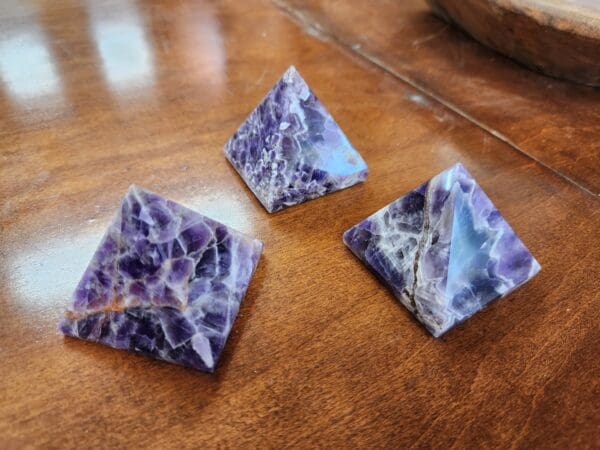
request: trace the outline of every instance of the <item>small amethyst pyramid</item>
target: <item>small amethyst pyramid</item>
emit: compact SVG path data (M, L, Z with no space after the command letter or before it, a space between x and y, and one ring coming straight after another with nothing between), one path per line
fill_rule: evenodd
M462 165L457 164L377 212L344 233L344 242L358 258L387 284L398 299L436 337L483 308L493 300L509 293L536 275L541 267L476 182Z
M66 335L101 343L116 348L145 354L155 358L210 372L214 371L262 251L262 242L252 238L151 192L132 186L126 194L116 215L98 247L75 292L59 329Z
M225 146L225 155L268 212L274 212L348 187L365 180L368 172L366 164L320 101L315 96L295 68L291 66L255 110L250 115Z

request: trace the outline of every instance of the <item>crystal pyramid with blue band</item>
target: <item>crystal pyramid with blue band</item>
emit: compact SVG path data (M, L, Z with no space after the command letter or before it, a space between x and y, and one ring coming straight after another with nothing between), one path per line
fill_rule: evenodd
M66 335L100 343L116 348L145 354L155 358L212 373L216 366L262 251L262 242L248 236L151 192L132 186L127 193L76 289L59 329Z
M225 155L268 212L272 212L343 189L365 180L368 172L367 165L328 112L312 92L293 65L284 74L260 104L249 116L225 146Z
M506 295L536 275L541 267L473 178L462 165L457 164L382 209L345 232L343 239L352 252L386 284L398 299L436 338L483 308L495 299Z

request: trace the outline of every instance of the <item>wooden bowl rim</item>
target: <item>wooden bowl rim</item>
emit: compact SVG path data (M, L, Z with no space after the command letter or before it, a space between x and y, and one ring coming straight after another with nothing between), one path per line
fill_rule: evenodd
M540 25L553 28L560 31L569 32L594 39L600 39L600 1L598 9L587 5L567 4L553 0L483 0L492 6L498 8L520 15L527 16Z

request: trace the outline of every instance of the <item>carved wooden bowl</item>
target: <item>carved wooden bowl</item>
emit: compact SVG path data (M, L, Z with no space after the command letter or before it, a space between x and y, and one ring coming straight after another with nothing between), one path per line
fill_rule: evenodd
M457 25L480 42L516 60L529 67L549 75L593 86L600 86L600 0L427 0L434 11L444 19Z

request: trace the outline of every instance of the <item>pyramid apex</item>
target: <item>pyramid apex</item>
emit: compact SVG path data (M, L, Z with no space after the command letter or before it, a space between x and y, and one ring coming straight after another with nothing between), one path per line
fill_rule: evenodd
M288 84L294 84L299 85L305 90L307 94L310 89L308 85L304 79L294 65L290 65L285 71L281 78L282 81Z

